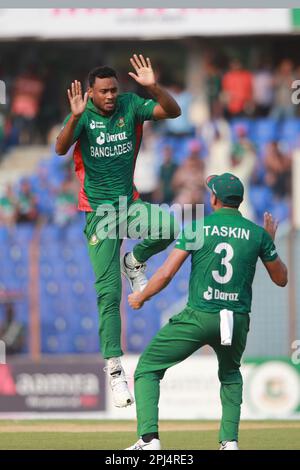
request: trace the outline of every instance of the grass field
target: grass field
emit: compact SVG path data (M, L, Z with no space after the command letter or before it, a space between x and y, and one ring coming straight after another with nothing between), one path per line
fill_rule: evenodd
M135 426L134 421L49 421L0 421L0 450L17 449L33 449L98 450L106 450L123 449L136 441ZM300 449L300 421L242 421L240 429L240 439L239 444L241 449L260 449L273 450ZM160 425L160 436L164 450L212 450L218 448L218 422L210 421L162 421Z

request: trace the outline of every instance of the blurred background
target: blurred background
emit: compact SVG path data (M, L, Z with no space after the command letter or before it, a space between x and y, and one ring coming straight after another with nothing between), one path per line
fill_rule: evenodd
M135 182L143 200L155 203L205 204L205 213L209 213L209 197L204 184L206 175L231 171L244 181L246 196L242 208L243 215L259 224L263 224L263 213L268 210L280 221L277 242L279 252L289 269L289 286L284 289L274 288L260 262L255 277L251 327L243 365L247 391L244 416L252 418L269 417L300 418L299 350L300 346L300 302L298 286L300 281L300 197L297 185L300 178L300 105L292 104L293 82L300 79L299 33L300 29L300 10L277 9L259 10L178 10L124 9L46 10L0 10L0 78L6 85L6 103L0 105L0 338L6 343L6 365L0 366L0 413L98 412L97 416L115 417L106 388L99 352L97 308L93 274L83 233L84 215L76 210L78 185L74 176L71 151L67 157L56 156L54 149L56 137L69 110L66 89L75 78L87 88L87 74L94 66L108 64L117 70L121 91L130 91L147 96L128 75L130 56L136 52L150 57L159 82L167 88L181 106L182 117L161 123L145 123L143 141L136 167ZM188 260L168 288L146 304L141 312L131 311L126 302L127 287L124 282L122 310L125 365L133 372L137 357L162 325L186 304L190 264ZM218 395L215 360L209 348L203 348L177 375L171 371L173 403L161 401L162 417L218 417L219 409L215 402L210 405L212 385ZM200 407L181 410L174 397L182 398L182 374L186 374L187 389L183 393L196 395ZM167 256L165 251L148 262L148 276L152 275ZM133 246L133 241L124 241L123 248L128 252ZM134 417L134 410L127 410L123 417ZM77 384L80 373L84 376L82 387ZM100 382L93 389L91 376ZM195 367L199 370L199 380L195 379Z

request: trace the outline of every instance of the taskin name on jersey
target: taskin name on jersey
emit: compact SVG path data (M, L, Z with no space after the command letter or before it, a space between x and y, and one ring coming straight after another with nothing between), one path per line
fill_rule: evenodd
M219 227L215 225L211 226L204 226L205 236L210 236L229 237L249 240L250 236L250 230L248 229L237 227L233 227L223 226Z

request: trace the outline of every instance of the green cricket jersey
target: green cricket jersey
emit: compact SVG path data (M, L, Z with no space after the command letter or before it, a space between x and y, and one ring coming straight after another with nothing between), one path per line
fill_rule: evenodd
M202 248L192 249L190 243L192 239L191 234L187 237L183 230L176 243L175 248L191 252L191 260L192 264L190 280L188 305L192 308L206 312L217 312L225 308L238 313L247 313L251 312L252 290L252 284L258 258L263 261L274 261L278 256L272 239L265 229L244 218L238 210L229 208L222 208L200 221L195 222L191 227L195 234L203 230L203 243Z
M117 98L115 113L108 117L103 117L90 99L74 131L74 142L77 141L74 151L75 170L81 185L78 208L83 211L95 211L100 203L111 203L117 206L120 196L126 196L128 203L138 198L138 194L135 190L133 180L134 170L137 156L141 142L143 121L152 119L153 110L157 103L150 99L144 99L132 93L122 93ZM66 118L65 123L70 119L71 114Z

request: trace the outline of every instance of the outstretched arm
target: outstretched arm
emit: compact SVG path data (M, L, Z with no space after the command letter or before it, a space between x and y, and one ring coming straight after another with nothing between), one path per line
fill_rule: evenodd
M154 107L153 116L155 120L170 118L175 118L181 115L181 110L179 106L172 96L161 86L156 82L150 59L148 58L145 59L141 53L138 57L135 53L130 61L136 73L129 72L129 75L141 85L145 87L149 93L159 104Z
M288 273L286 265L282 261L279 256L273 261L264 261L264 264L268 272L270 277L275 284L282 287L286 286L288 279ZM278 221L273 219L272 215L267 212L264 215L264 227L271 237L274 242L275 237L278 226Z
M88 95L87 91L82 99L82 90L80 81L75 80L71 85L71 89L68 89L67 92L70 104L71 112L72 113L70 118L58 136L55 148L56 153L59 155L65 155L74 142L74 132L79 120L85 109L88 99Z
M144 302L148 300L167 286L181 266L185 260L189 256L189 252L174 248L165 262L156 272L151 278L148 282L145 288L142 292L135 292L128 296L128 301L130 305L133 309L139 309L143 306Z

